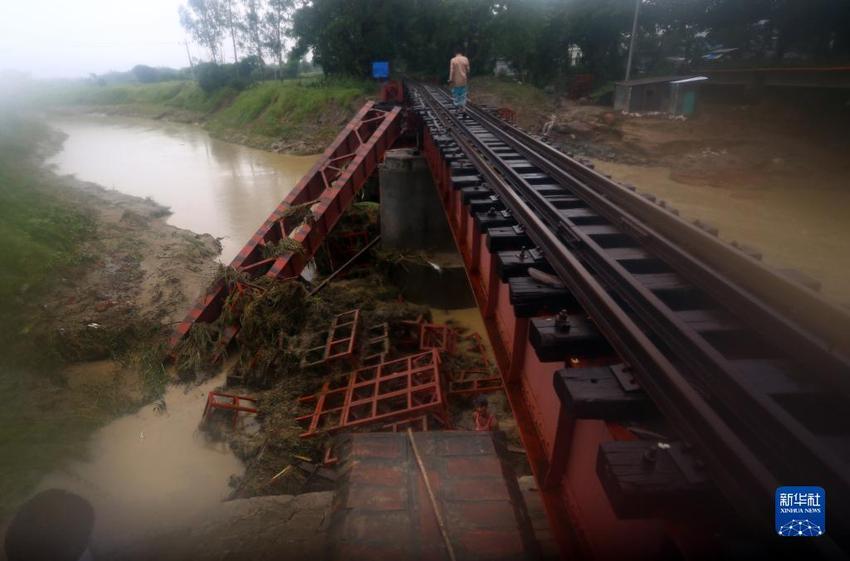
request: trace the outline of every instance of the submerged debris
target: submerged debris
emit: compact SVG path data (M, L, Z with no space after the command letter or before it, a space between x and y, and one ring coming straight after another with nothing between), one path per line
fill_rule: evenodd
M208 370L212 365L212 359L215 347L220 335L218 325L196 322L175 350L174 357L175 368L181 377L190 379L196 377L198 372Z
M178 351L179 369L203 369L216 360L224 342L234 342L228 366L228 393L244 395L247 390L257 401L258 433L227 429L212 436L226 439L235 453L247 463L245 476L233 480L233 498L282 493L291 494L330 489L333 478L326 468L333 460L331 438L325 430L308 429L310 438L305 438L305 410L299 410L299 397L320 395L366 366L387 364L387 383L396 384L404 377L392 377L392 364L405 364L416 380L415 399L426 400L409 415L402 405L380 404L392 412L346 424L345 430L401 430L409 426L418 429L453 426L469 408L467 402L474 391L496 391L498 387L484 388L483 383L496 375L480 337L451 325L433 325L429 307L404 301L400 288L391 281L394 272L412 263L423 264L423 254L372 249L361 267L350 268L329 282L321 292L310 293L311 284L303 279L277 280L265 277L249 279L223 267L218 280L226 285L228 296L218 320L191 333ZM336 227L316 257L317 284L379 234L377 203L356 203ZM427 354L434 364L430 383L424 365L408 363L413 357ZM267 258L294 249L285 241L265 248ZM309 213L313 202L291 208L289 216L299 221ZM445 400L454 385L458 385L458 404L447 404ZM425 383L440 402L433 406L425 397Z

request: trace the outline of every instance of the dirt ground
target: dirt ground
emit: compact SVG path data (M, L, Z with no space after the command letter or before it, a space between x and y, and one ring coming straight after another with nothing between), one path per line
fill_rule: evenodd
M91 264L74 279L66 279L45 304L47 315L61 331L72 331L84 324L88 329L107 330L131 318L139 318L160 325L170 325L180 320L198 295L204 291L217 270L216 257L220 250L220 243L208 234L198 234L166 224L168 209L150 200L130 196L70 177L63 177L62 181L67 185L67 196L75 202L96 210L98 234L84 249Z
M473 101L496 105L513 102L520 126L533 133L548 133L548 138L564 152L588 159L603 173L667 201L689 219L699 219L718 228L721 239L743 243L760 251L766 264L777 269L794 269L820 283L823 295L839 305L850 305L850 162L850 136L846 135L847 105L834 104L821 109L815 101L769 98L755 105L707 98L692 118L618 113L610 107L561 99L531 104L506 96L485 82L484 87L472 90Z
M150 357L151 362L164 343L173 325L183 317L198 295L202 293L217 271L216 258L220 251L219 241L207 234L201 235L166 224L168 209L150 200L130 196L67 176L56 178L65 195L72 203L91 210L97 222L97 233L83 248L86 265L63 277L40 304L42 311L39 330L55 332L55 342L69 366L64 369L64 376L71 391L68 399L84 408L88 394L94 387L107 385L110 401L125 398L138 402L158 392L151 384L163 385L167 380L149 380L144 369L157 366L144 363Z

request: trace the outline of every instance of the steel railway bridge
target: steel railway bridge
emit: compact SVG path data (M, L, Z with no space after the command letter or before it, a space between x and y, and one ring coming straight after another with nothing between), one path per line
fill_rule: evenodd
M496 354L501 376L563 557L590 559L744 557L755 551L840 559L850 551L850 317L808 287L767 267L752 251L720 241L712 227L687 221L662 201L616 182L500 118L496 112L473 106L459 115L444 90L425 85L389 83L383 92L384 102L364 106L311 171L259 229L232 264L243 272L283 279L296 278L391 146L416 146L424 155ZM773 525L775 491L782 485L823 486L828 498L826 534L801 541L776 536ZM215 285L177 329L174 344L198 321L213 321L222 311L228 288ZM262 247L288 237L300 242L306 251L263 259ZM315 199L314 221L288 224L285 209ZM226 345L240 327L232 325L222 343Z

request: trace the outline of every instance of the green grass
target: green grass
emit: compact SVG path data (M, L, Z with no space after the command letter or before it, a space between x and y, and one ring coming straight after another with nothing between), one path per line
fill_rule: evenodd
M0 308L0 349L5 350L27 332L32 320L25 314L26 306L55 281L52 273L78 263L82 256L78 250L81 242L94 233L95 223L90 213L75 207L61 198L38 170L34 155L40 142L44 142L50 135L46 126L38 122L0 114L0 240L0 264L0 302L5 303ZM22 358L13 353L5 358Z
M60 459L79 452L86 436L105 419L100 414L72 412L63 406L64 394L53 375L61 362L58 352L31 330L37 318L39 296L50 289L64 270L78 263L80 243L95 233L95 222L89 214L63 200L49 183L48 177L38 171L37 147L49 137L49 131L43 124L0 113L0 263L0 369L0 393L4 398L4 405L0 410L0 520Z
M372 82L352 79L326 79L321 76L289 80L260 82L240 92L228 87L211 93L203 92L194 81L179 81L148 84L129 84L105 86L76 83L62 83L46 84L30 96L30 104L42 107L93 106L124 113L146 116L171 115L181 120L204 121L204 126L215 135L226 139L233 138L255 145L267 145L273 140L296 141L303 139L330 140L338 131L340 120L349 117L366 96L375 92L376 87Z
M271 81L258 84L240 93L233 102L216 113L209 122L212 129L233 129L250 128L252 132L270 137L284 137L300 129L323 124L329 114L343 112L348 115L355 109L355 105L372 87L368 82L329 80L292 80L283 82Z

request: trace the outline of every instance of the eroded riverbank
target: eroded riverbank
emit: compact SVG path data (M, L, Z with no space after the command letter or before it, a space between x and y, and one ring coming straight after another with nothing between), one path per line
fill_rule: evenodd
M18 158L0 160L0 194L4 203L0 226L14 228L3 243L4 269L3 333L0 383L6 404L0 411L0 532L15 506L27 497L47 473L60 471L68 461L87 462L110 451L90 439L93 432L115 418L137 411L143 404L162 399L170 377L161 365L161 350L173 325L216 275L221 244L211 235L191 232L167 223L168 209L159 204L67 176L61 176L43 166L44 160L61 147L62 136L47 132L37 122L29 120L6 128L2 139L5 156L14 153ZM110 485L133 486L132 476L118 471L113 482L97 481L104 493L113 495ZM83 222L86 228L68 244L60 238L70 219ZM50 257L56 248L61 248L60 259ZM153 451L150 458L155 462L160 453ZM198 420L195 406L190 415Z

